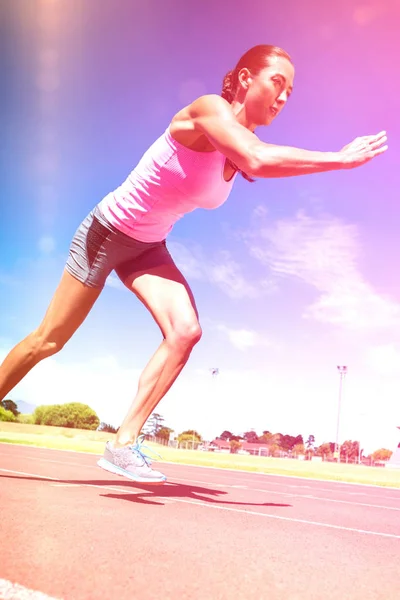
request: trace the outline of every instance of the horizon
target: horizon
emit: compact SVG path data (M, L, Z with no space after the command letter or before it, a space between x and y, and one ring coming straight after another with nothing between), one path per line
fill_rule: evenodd
M259 439L266 430L258 431L254 429L243 431L229 431L232 435L233 438L238 437L243 440L245 440L245 434L254 431ZM221 435L228 431L227 429L222 430L220 434L218 434L211 438L205 438L199 430L195 427L190 427L189 431L194 430L200 435L202 443L211 443L217 439L221 439ZM22 403L25 407L29 406L32 412L25 413L18 411L22 414L32 415L34 411L39 405L32 404L22 400L14 400L18 410ZM170 440L176 440L184 431L179 432L164 423L165 419L161 414L160 416L163 423L162 428L165 427L171 429L170 436ZM316 450L324 443L335 444L335 440L326 440L319 444L313 443L312 447ZM295 437L301 436L303 440L305 446L309 437L300 432ZM270 434L284 436L289 435L283 431L269 432ZM393 452L397 447L397 445L394 450L391 448L376 448L368 453L371 454L375 451L383 449L389 450ZM342 444L347 441L357 442L361 442L355 438L351 437L348 439L342 441ZM98 430L103 424L103 426L111 424L101 421L97 429ZM148 422L156 412L155 410L150 416ZM157 437L150 433L146 433L146 435ZM308 434L310 436L319 437L312 434ZM395 427L400 430L400 425ZM5 398L5 400L9 400L11 398ZM257 443L262 443L267 444L263 442L254 442ZM88 406L94 410L89 404ZM144 425L143 432L146 427ZM365 456L363 449L363 456Z

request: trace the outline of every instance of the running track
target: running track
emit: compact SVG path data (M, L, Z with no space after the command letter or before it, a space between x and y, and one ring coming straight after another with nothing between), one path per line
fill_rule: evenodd
M287 477L157 463L169 480L164 486L138 485L108 473L96 466L97 455L0 444L0 533L1 547L0 570L0 598L84 600L239 600L398 600L400 596L400 490Z

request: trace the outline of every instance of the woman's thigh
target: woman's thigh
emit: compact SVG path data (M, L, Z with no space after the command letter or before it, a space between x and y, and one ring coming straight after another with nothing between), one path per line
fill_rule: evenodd
M194 297L189 285L185 278L174 262L165 245L160 246L152 250L144 262L139 261L124 265L116 270L117 274L126 287L138 297L150 312L166 338L170 332L183 327L194 329L199 328L199 316Z

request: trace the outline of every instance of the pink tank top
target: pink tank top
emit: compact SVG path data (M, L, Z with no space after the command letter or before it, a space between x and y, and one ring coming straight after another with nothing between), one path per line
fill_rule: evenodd
M220 206L227 200L237 173L227 183L223 175L226 157L218 151L208 152L197 152L187 148L173 139L168 128L144 154L136 167L118 188L103 198L98 207L105 219L116 228L131 237L144 242L152 242L164 240L177 220L197 208L214 209Z

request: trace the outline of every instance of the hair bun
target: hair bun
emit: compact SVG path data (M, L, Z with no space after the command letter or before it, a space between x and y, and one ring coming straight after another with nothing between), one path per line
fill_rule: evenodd
M229 71L225 76L223 80L223 82L221 96L225 99L231 104L234 98L233 87L233 71Z

